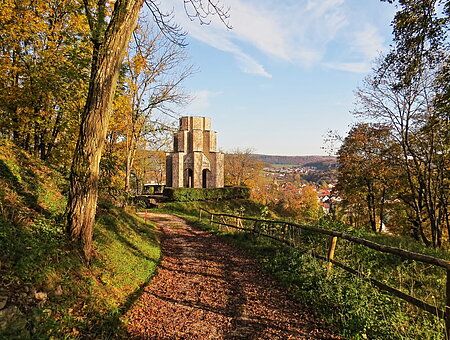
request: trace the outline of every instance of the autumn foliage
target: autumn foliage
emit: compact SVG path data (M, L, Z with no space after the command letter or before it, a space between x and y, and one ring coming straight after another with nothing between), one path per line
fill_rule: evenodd
M344 220L357 226L369 225L374 231L387 227L388 231L408 234L427 245L440 247L449 240L450 231L449 150L449 79L448 64L449 60L448 29L445 23L450 15L448 1L398 1L399 9L393 22L394 43L391 51L377 62L373 72L356 92L357 104L354 113L363 120L351 129L338 153L340 162L339 179L335 192L342 200L340 213ZM446 2L446 7L437 6Z

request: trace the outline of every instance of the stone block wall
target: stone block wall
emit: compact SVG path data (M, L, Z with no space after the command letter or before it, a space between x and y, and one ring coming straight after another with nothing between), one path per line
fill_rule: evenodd
M218 188L223 187L224 183L223 175L224 155L216 151L216 132L211 130L211 119L207 117L182 117L180 120L180 128L174 135L174 141L173 143L174 151L167 156L166 176L167 180L167 186L178 187L183 187L190 186L198 188L204 187L211 188Z

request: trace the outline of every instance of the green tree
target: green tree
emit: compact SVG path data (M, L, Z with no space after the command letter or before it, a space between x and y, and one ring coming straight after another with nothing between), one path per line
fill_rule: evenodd
M448 59L448 55L444 51L448 48L447 35L447 25L450 12L450 1L446 0L380 0L392 3L398 3L399 7L392 24L393 27L394 45L392 49L385 59L385 66L390 65L395 69L398 81L397 86L410 85L421 72L429 68L441 68L443 59ZM440 8L444 11L439 12Z

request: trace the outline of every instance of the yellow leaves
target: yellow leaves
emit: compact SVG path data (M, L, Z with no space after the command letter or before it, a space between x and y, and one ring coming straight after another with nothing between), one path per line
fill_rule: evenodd
M82 32L86 34L88 34L89 30L89 28L87 20L85 15L83 14L77 14L71 17L70 25L75 31Z
M4 23L5 22L9 21L12 17L14 12L14 3L15 2L6 0L7 1L4 1L0 2L0 22Z
M33 147L27 139L27 135L35 136L35 143L54 152L53 156L58 158L57 163L69 161L59 159L69 155L74 142L74 135L79 131L73 127L77 123L83 107L87 90L86 84L89 73L90 50L88 41L80 32L83 24L79 1L59 0L46 1L42 0L5 0L0 2L0 35L2 39L2 49L0 57L0 77L3 81L0 85L0 103L2 103L2 125L9 134L12 130L23 139L26 146ZM74 27L71 20L76 17L81 27Z
M135 83L130 82L128 85L129 90L130 94L137 93L138 89L138 85Z
M143 69L147 68L148 61L147 60L147 59L139 54L137 55L135 55L132 59L132 65L134 73L137 74L141 73Z
M128 95L124 94L118 94L114 99L113 106L113 110L116 112L120 112L123 116L125 113L128 114L132 111L131 99Z
M131 97L122 94L115 97L113 103L113 113L110 121L109 130L115 132L124 134L128 129L129 121L132 110L131 101Z

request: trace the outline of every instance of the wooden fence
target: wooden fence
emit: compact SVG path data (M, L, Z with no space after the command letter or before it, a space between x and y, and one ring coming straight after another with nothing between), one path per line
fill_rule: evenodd
M272 239L292 247L298 247L302 230L307 230L312 232L330 236L330 244L327 257L312 253L313 257L327 262L327 276L329 275L333 264L355 275L368 279L373 285L398 297L425 311L445 320L445 339L450 340L450 262L442 259L431 256L408 251L399 248L383 245L342 232L329 230L311 226L298 224L290 222L251 218L247 217L221 213L214 213L200 207L199 216L200 221L202 218L202 212L209 214L209 220L211 224L215 224L234 229L249 232ZM335 260L334 254L338 238L347 240L353 243L361 245L380 252L396 255L404 259L417 261L446 269L447 280L446 281L446 298L444 311L436 307L372 278L369 278L363 273Z

